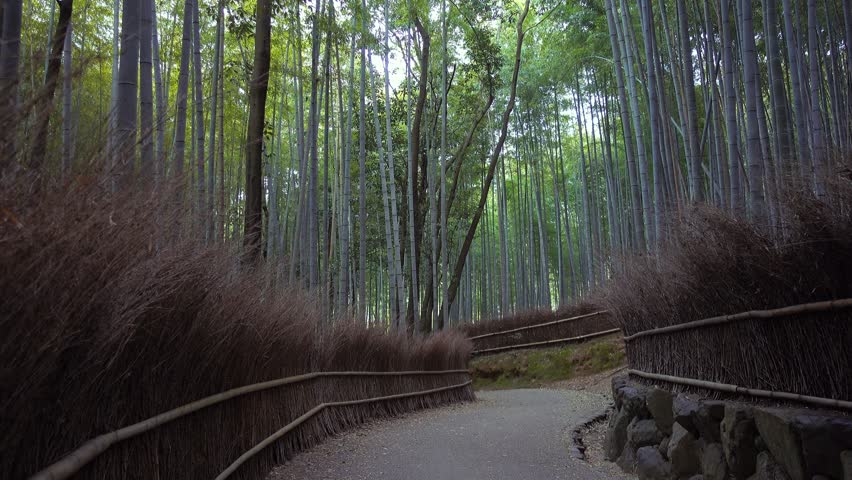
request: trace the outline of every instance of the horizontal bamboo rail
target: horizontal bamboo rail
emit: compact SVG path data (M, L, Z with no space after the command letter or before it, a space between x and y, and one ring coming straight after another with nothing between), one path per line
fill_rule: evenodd
M843 300L824 301L804 304L769 310L754 310L731 315L720 316L674 325L647 330L624 337L625 342L629 342L637 338L681 331L751 319L766 319L784 317L799 314L840 310L852 308L852 299L841 299Z
M315 407L277 431L253 447L238 458L225 470L221 474L217 476L215 480L223 480L227 478L239 468L244 463L266 447L326 408L332 407L356 405L427 395L465 387L472 384L471 380L460 384L428 390L408 393L398 394L388 396L348 401L342 401L323 403Z
M648 379L707 389L734 394L739 394L762 398L800 402L822 407L842 408L852 410L852 402L848 401L790 393L747 388L734 385L707 381L646 372L629 369L628 374Z
M285 385L299 383L322 377L371 377L427 375L468 374L468 370L460 369L456 370L426 371L372 372L313 372L239 387L215 394L176 408L114 431L102 434L89 440L71 453L32 476L29 480L58 480L65 479L76 473L86 465L113 445L151 430L194 412L236 397Z
M530 348L549 345L564 343L578 342L618 332L622 329L619 328L616 328L607 330L584 335L566 338L543 341L492 348L478 350L471 352L475 355L518 349Z
M610 312L606 310L600 311L569 318L560 319L553 321L527 326L501 331L495 332L469 337L470 340L477 340L483 338L518 332L552 325L574 321L599 315Z

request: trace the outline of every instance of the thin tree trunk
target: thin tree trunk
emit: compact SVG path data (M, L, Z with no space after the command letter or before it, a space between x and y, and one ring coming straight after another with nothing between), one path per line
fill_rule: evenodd
M205 139L204 116L203 110L204 100L202 81L201 56L200 21L199 0L193 0L193 64L195 121L193 129L195 140L194 152L196 157L197 205L197 217L199 229L202 239L204 238L204 220L206 216L205 169L204 161L205 153Z
M741 200L742 196L740 183L740 166L738 140L739 135L738 131L736 108L737 101L734 80L734 62L732 48L732 35L730 23L730 9L729 0L721 0L721 26L723 54L722 52L724 74L723 79L723 89L725 93L725 116L730 183L730 195L729 205L734 215L741 216L745 210Z
M152 32L152 46L155 94L156 110L155 163L154 174L157 179L165 174L166 163L165 138L165 126L167 115L168 103L161 71L161 64L156 2L151 0Z
M73 136L74 128L74 123L72 107L72 86L73 74L72 61L73 39L73 24L69 23L68 29L64 40L63 67L63 139L62 166L62 174L67 177L72 170L72 165L74 153L74 140Z
M218 224L218 228L215 234L219 242L225 242L225 237L226 215L227 211L225 199L226 188L224 170L224 148L225 144L224 113L225 102L224 75L224 48L220 48L219 53L219 59L220 71L222 78L219 84L219 102L218 115L219 121L218 161L219 175ZM224 45L224 25L220 32L221 41L220 45ZM224 14L220 8L219 15Z
M153 20L155 0L139 0L141 4L140 25L140 56L139 63L140 71L139 76L140 94L140 176L143 182L152 182L155 174L154 166L154 105L152 52L153 42Z
M443 301L452 304L455 300L466 258L475 235L478 224L483 212L498 161L507 136L508 125L515 102L523 41L526 32L523 28L523 24L529 10L530 0L526 0L524 8L517 22L517 39L512 77L511 77L509 98L502 119L499 137L490 158L487 172L478 204L456 261L447 297Z
M680 33L681 59L683 74L684 98L686 102L687 124L686 138L689 145L689 156L688 161L690 166L689 191L692 202L703 202L704 198L703 186L702 161L699 149L697 119L698 114L695 93L694 69L692 59L692 47L689 36L688 23L688 14L685 0L677 0L677 9Z
M174 149L172 176L179 177L183 175L185 159L187 108L189 77L189 67L190 53L192 46L192 0L184 0L184 6L180 66L178 77L178 87L176 101L177 105L176 110Z
M359 95L360 99L359 120L359 288L358 309L360 319L364 319L366 315L366 245L367 241L366 226L367 217L366 206L366 167L365 163L366 155L366 114L365 91L366 65L366 54L363 38L360 49L360 74ZM366 7L365 0L362 0L362 35L366 34Z
M371 69L371 98L373 106L374 118L374 126L376 134L376 141L379 163L381 180L382 196L382 203L384 215L386 253L389 276L389 298L393 317L394 306L398 306L396 284L396 271L394 267L394 248L391 224L391 219L388 190L389 183L393 183L394 179L389 182L387 178L382 138L382 131L378 111L377 95L376 74Z
M766 33L766 48L771 81L770 85L771 113L774 127L775 139L778 146L778 157L779 173L789 173L789 167L793 157L792 143L793 139L793 133L787 111L788 101L781 61L782 57L778 39L777 0L764 0L764 29Z
M442 77L441 81L442 87L441 139L440 162L440 200L441 216L440 220L441 240L440 252L441 274L440 278L442 299L447 297L447 280L449 264L447 230L447 221L448 211L446 191L446 161L447 139L447 114L448 102L447 69L448 60L447 49L447 23L446 0L442 0L441 10L442 18ZM444 301L442 313L439 317L438 328L444 329L443 319L448 319L448 304Z
M308 215L307 220L309 249L307 253L308 272L307 284L310 289L317 287L319 283L318 248L319 227L318 222L318 144L319 122L319 109L318 96L322 87L322 79L318 73L320 48L320 17L322 10L320 0L316 0L313 19L311 60L311 91L309 111L309 129L308 134L310 155L308 203Z
M801 173L809 173L810 168L805 166L810 164L811 160L808 152L809 148L806 107L804 101L804 91L801 78L803 68L800 64L800 56L798 36L793 23L794 14L791 0L783 0L783 9L785 40L787 47L787 54L793 101L793 107L796 130L796 143L798 159ZM804 179L808 179L810 175L803 175Z
M399 221L396 196L396 180L393 154L391 104L389 66L389 32L390 28L389 11L389 0L385 0L384 9L385 24L384 35L385 53L383 57L384 75L386 129L387 137L387 145L388 173L393 236L393 252L394 256L392 269L396 272L396 286L397 290L396 299L397 303L394 310L396 314L392 323L395 329L400 329L402 312L404 311L404 296L405 288L401 260Z
M641 190L642 207L644 212L643 229L646 234L645 244L649 247L655 243L654 236L654 230L651 226L653 202L650 192L650 184L648 172L648 162L641 119L641 114L637 89L636 69L634 65L634 51L632 31L632 25L630 21L628 5L625 0L621 0L623 45L626 61L628 79L627 84L632 116L632 129L635 136L639 179Z
M354 96L355 73L354 68L355 50L355 38L353 34L350 56L350 74L349 97L347 101L347 125L343 133L346 137L346 150L343 160L342 172L343 176L343 194L340 212L341 212L340 232L341 242L339 271L340 269L339 296L338 301L341 312L348 306L350 281L349 274L349 251L350 241L349 224L350 220L351 184L350 176L352 132L352 115ZM353 33L357 28L357 16L353 16Z
M654 50L654 37L653 14L651 10L651 5L648 0L641 0L640 5L643 33L647 63L648 101L649 105L651 132L651 147L654 160L654 208L655 238L654 249L658 248L662 241L662 220L664 205L662 190L663 172L662 149L666 148L662 145L661 124L662 116L659 111L659 103L657 89L657 80Z
M642 204L633 139L624 76L621 59L621 49L619 42L618 24L615 18L613 0L605 0L606 14L610 36L610 40L619 98L619 109L624 135L625 157L626 155L631 198L633 227L632 232L632 242L640 252L645 250L644 225L642 219Z
M822 77L819 62L818 33L816 0L807 0L808 38L808 51L811 96L810 100L811 108L811 122L813 142L812 147L812 159L814 167L814 175L817 197L825 196L825 185L826 163L824 131L820 100L820 87L822 83Z
M220 53L223 49L224 33L224 11L223 0L218 0L217 5L216 39L214 50L214 59L212 77L212 87L210 109L210 132L209 136L210 146L207 163L208 167L207 188L207 202L205 216L206 241L212 244L215 234L215 210L214 206L215 191L216 141L216 134L219 91L219 84L222 71L220 60Z
M766 206L763 188L764 172L764 166L760 143L760 137L757 108L757 102L761 97L753 24L753 13L750 2L739 0L740 11L742 16L741 31L743 71L743 80L745 87L745 93L747 120L747 133L749 180L749 193L752 220L759 225L765 225L767 218Z

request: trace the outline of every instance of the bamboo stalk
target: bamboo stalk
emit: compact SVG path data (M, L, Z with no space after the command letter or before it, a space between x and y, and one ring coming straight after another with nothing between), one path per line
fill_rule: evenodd
M620 328L615 328L607 330L584 335L566 338L543 341L514 345L478 350L471 352L475 355L478 355L487 353L491 353L508 350L521 349L563 343L580 342L589 339L607 335L620 331Z
M637 338L681 331L751 319L769 319L790 316L798 314L831 311L852 308L852 299L837 300L816 302L768 310L755 310L729 315L720 316L643 331L624 337L625 342L629 342Z
M792 393L747 388L734 385L694 379L645 372L629 369L628 374L648 379L701 388L735 394L741 394L749 396L779 400L802 402L817 406L847 409L852 410L852 402L848 401L821 397L810 396Z
M313 372L239 387L203 398L114 431L102 434L89 440L71 453L32 476L29 480L58 480L68 478L109 448L115 444L151 430L201 409L244 395L285 385L297 383L322 377L349 377L353 376L370 377L428 375L468 374L468 370L380 372Z
M502 331L489 333L475 336L469 337L470 340L477 340L483 338L494 336L501 335L543 327L557 324L570 322L599 315L610 312L606 310L600 311L569 318L561 319L534 325L521 327Z
M356 400L323 403L313 408L290 423L280 429L265 439L243 454L237 459L225 470L221 474L217 476L215 480L223 480L227 478L239 468L242 464L269 445L307 420L326 408L333 407L358 405L382 401L392 400L427 395L464 387L473 384L469 379L468 381L460 384L428 390L422 391Z

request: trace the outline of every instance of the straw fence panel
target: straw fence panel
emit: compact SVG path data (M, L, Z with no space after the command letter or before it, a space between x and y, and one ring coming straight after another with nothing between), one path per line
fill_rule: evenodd
M480 351L550 341L558 339L566 339L577 338L616 328L618 327L611 315L606 310L577 316L494 332L470 337L474 344L475 351Z
M747 312L737 315L692 322L681 327L652 330L625 337L628 363L631 369L648 373L738 386L748 389L771 391L849 401L852 397L852 310L836 308L828 304L822 308L788 308L775 311ZM688 389L695 386L675 385L675 389Z
M380 372L377 376L364 371L340 376L318 376L233 397L198 410L110 446L69 478L95 479L112 478L139 479L214 479L235 460L280 429L321 404L400 395L409 393L437 390L428 394L322 409L240 466L229 478L246 479L262 479L275 466L284 462L294 454L317 443L327 436L340 432L373 418L392 416L417 409L474 399L470 384L457 388L443 389L469 382L469 374L462 370L395 375L391 372ZM58 461L90 439L57 436L30 447L33 454L24 459L14 459L12 464L3 463L2 478L25 478Z

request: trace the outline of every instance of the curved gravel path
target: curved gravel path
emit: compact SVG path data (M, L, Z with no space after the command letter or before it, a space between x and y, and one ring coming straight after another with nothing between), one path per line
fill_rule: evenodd
M400 480L544 480L548 479L597 480L611 477L586 463L569 458L568 447L570 428L602 411L608 403L608 397L594 393L568 390L542 389L524 389L477 392L478 402L419 412L400 418L377 422L331 439L271 472L267 480L332 480L343 479L360 480L377 479Z

